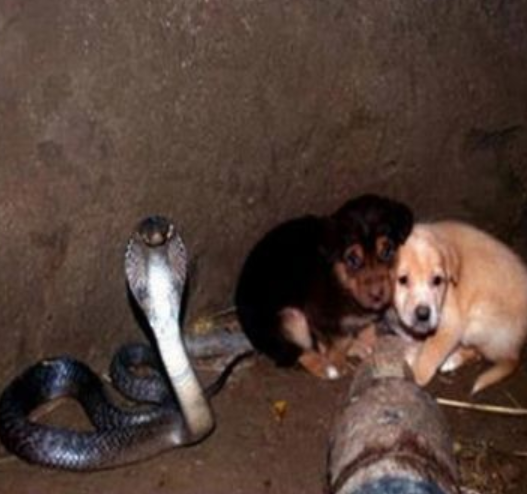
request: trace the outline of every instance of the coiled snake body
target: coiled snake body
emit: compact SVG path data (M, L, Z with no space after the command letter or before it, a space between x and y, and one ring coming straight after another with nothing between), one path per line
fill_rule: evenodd
M109 398L99 377L85 365L68 357L61 357L40 362L31 367L9 385L0 398L0 440L9 451L30 462L50 467L72 470L96 470L118 466L147 458L165 450L198 442L214 429L214 419L208 400L222 385L235 362L228 365L216 382L204 392L188 359L182 339L179 321L182 295L186 277L187 257L183 242L171 223L163 217L151 217L141 222L129 241L125 256L125 271L130 291L147 318L153 332L169 385L158 383L158 390L145 397L140 396L132 389L120 389L130 398L151 403L147 406L124 409L115 406ZM64 396L72 397L80 403L95 429L87 432L60 428L31 421L28 416L36 408L47 401ZM148 353L148 347L135 346L130 357L132 365L139 365L152 358Z

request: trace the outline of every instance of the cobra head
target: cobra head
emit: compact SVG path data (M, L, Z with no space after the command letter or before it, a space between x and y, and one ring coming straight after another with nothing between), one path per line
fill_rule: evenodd
M172 309L179 311L187 270L187 256L185 246L172 221L163 216L154 215L145 218L138 224L129 241L125 255L125 272L129 287L134 297L145 313L150 313L158 301L171 300Z
M140 222L137 228L137 231L146 245L150 247L157 247L162 245L169 241L174 235L174 225L166 217L155 215L146 218Z

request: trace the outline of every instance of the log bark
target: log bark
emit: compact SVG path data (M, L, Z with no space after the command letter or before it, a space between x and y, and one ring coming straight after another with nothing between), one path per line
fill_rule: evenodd
M403 357L403 342L396 337L386 336L381 339L373 357L360 366L354 379L342 409L335 420L330 439L328 461L328 493L335 494L460 494L458 473L453 451L453 445L444 416L433 398L414 383Z

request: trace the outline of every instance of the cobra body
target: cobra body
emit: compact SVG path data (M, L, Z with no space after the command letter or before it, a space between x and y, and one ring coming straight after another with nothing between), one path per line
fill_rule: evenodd
M100 379L85 365L68 357L63 357L42 361L31 367L8 386L0 399L0 440L9 451L30 462L49 467L80 471L105 469L141 460L175 447L196 443L208 435L214 428L214 420L208 398L220 388L234 364L227 366L217 382L204 391L188 359L183 342L179 320L187 267L187 256L183 242L171 223L163 217L151 217L141 222L129 241L125 256L125 271L130 291L147 318L154 335L167 379L163 381L161 375L150 376L150 395L142 395L136 390L145 386L121 386L121 391L132 399L150 403L141 407L120 408L112 403ZM93 427L91 431L79 431L60 428L35 422L29 418L32 411L47 401L66 396L75 399L81 404ZM129 349L116 355L114 369L118 369L123 360L132 359L125 366L143 365L154 366L152 352L146 357L144 347L136 346L134 351Z

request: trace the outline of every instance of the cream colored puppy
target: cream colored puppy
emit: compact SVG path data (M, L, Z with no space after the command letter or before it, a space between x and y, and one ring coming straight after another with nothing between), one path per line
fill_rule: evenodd
M444 373L455 369L470 359L481 355L494 365L478 377L471 392L476 393L511 374L518 367L521 351L527 336L527 269L519 258L505 245L488 234L466 224L451 221L417 225L404 245L399 250L394 298L394 306L402 323L409 334L423 339L421 344L414 345L407 356L418 384L425 385L432 379L439 367Z

